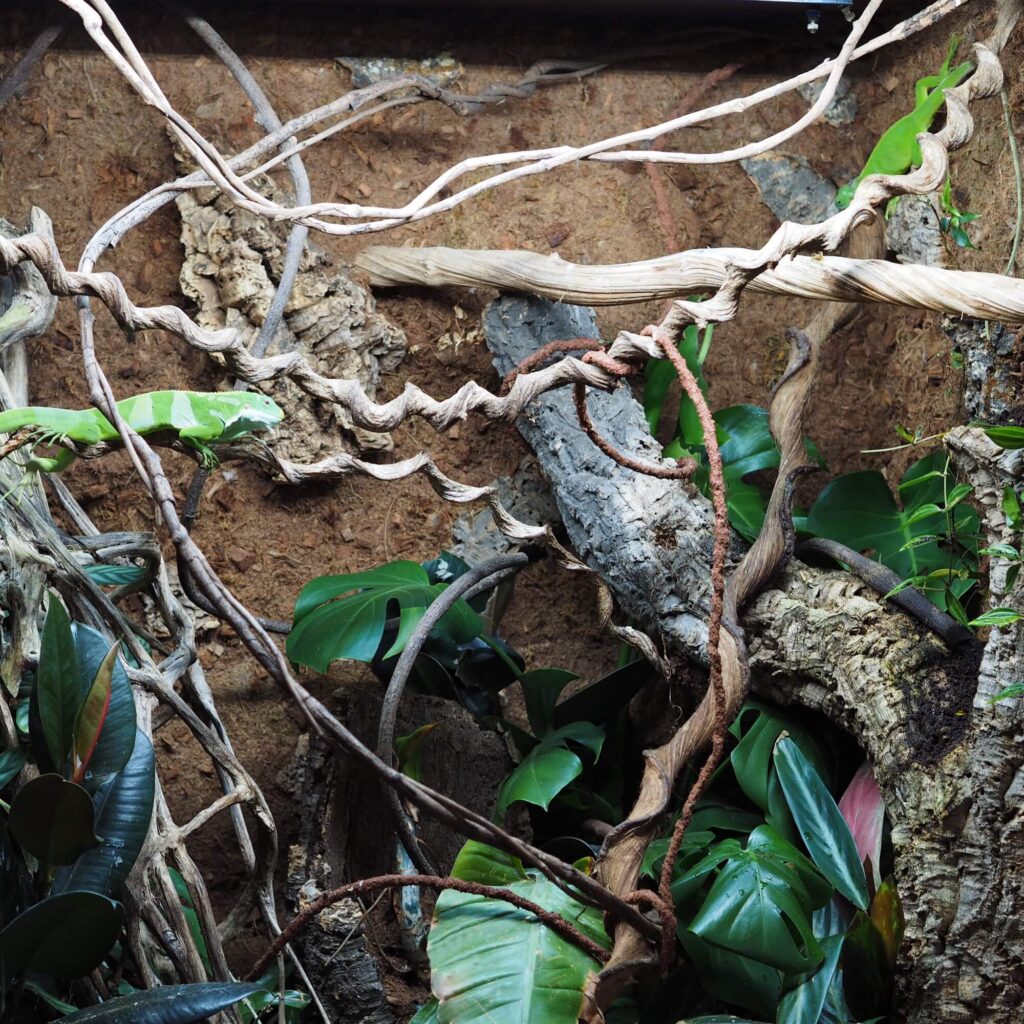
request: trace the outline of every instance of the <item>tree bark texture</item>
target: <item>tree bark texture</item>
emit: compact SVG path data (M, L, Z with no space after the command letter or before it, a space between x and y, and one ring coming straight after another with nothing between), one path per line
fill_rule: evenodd
M1018 907L1024 887L1024 713L1020 699L988 705L993 693L1024 678L1024 647L1019 629L994 630L988 644L955 652L848 573L821 570L793 561L775 583L761 593L743 615L757 691L782 703L796 703L821 712L856 736L873 764L893 827L897 880L907 918L895 1019L918 1024L1016 1024L1024 1001L1024 921ZM598 451L578 426L570 392L564 390L541 397L520 417L519 426L550 482L570 539L579 555L610 584L623 615L642 625L672 650L705 662L713 518L710 503L689 485L632 474ZM591 310L518 297L498 299L486 314L487 339L502 375L546 341L598 335ZM990 534L1002 530L997 495L1005 482L1020 481L1024 457L1004 456L978 432L963 430L950 439L950 450L975 482ZM597 429L621 451L649 462L660 458L659 445L649 434L641 407L626 386L610 394L590 393L589 407ZM1014 592L995 601L1001 605L1024 606L1020 580Z

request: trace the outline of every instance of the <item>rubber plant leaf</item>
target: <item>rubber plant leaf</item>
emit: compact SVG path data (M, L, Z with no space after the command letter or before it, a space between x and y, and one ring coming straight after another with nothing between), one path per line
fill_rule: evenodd
M120 1024L130 1021L134 1024L200 1024L213 1014L225 1009L260 991L259 986L253 983L227 982L212 982L164 986L115 998L60 1019L62 1024Z
M91 759L95 751L109 711L112 691L112 673L120 645L116 641L108 651L78 711L73 732L73 768L72 781L81 784Z
M8 823L12 835L25 850L46 866L61 866L71 864L81 855L100 843L95 834L93 801L86 790L77 784L69 782L56 774L46 774L35 778L21 787L12 801Z

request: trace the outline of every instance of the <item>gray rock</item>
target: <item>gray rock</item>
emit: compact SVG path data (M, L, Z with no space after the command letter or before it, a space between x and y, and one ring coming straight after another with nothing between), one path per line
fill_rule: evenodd
M833 126L839 126L854 123L859 106L848 81L844 79L840 81L835 95L830 103L826 107L822 115L827 123ZM808 102L809 106L814 104L824 88L825 80L819 80L798 87L799 94Z
M756 186L765 204L780 221L792 221L800 223L816 223L835 213L834 199L837 191L834 185L818 174L803 156L774 152L740 161L741 165Z

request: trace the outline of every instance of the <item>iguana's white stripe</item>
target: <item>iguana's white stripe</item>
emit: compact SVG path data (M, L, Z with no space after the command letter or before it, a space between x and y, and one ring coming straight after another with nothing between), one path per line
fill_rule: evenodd
M131 410L128 418L135 429L142 430L147 429L155 421L152 396L146 392L135 397L134 406Z
M195 425L196 419L193 409L192 400L186 392L172 392L168 422L174 425L177 430L189 425Z

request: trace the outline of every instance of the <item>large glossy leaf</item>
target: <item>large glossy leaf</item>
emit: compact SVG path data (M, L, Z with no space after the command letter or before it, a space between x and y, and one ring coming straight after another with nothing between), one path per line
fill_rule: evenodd
M12 834L21 846L44 865L59 866L71 864L86 851L98 845L94 829L94 810L92 800L85 789L53 773L34 778L19 789L12 802L8 824Z
M523 864L518 858L492 847L474 840L469 840L463 846L456 858L451 870L452 877L467 881L498 887L506 887L514 883L527 880L528 876Z
M949 567L950 554L936 542L912 543L918 538L945 535L947 517L940 511L927 512L930 507L941 507L944 502L944 454L936 453L913 464L903 476L899 488L905 507L899 507L883 476L875 471L863 471L842 476L827 485L808 513L807 528L816 535L838 541L857 551L872 549L875 557L905 579ZM958 537L968 548L976 549L979 522L976 511L961 501L952 512Z
M90 759L83 783L92 793L122 769L127 763L134 749L136 732L136 710L130 682L121 659L115 659L111 670L110 685L110 700L102 730ZM84 700L110 651L110 641L95 629L76 622L72 627L79 666L79 702Z
M83 1010L61 1019L61 1024L175 1024L199 1024L215 1013L259 992L259 986L253 983L237 983L212 982L169 986L132 993Z
M0 933L0 956L3 962L3 976L8 979L27 971L69 978L80 977L98 966L116 941L121 928L123 910L120 904L93 892L69 891L44 899L13 919Z
M27 759L26 749L18 745L7 749L0 753L0 790L19 774Z
M687 955L697 968L703 988L727 1003L766 1017L773 1015L782 991L782 976L779 971L761 962L739 955L706 942L692 932L681 930L679 936Z
M678 378L671 361L667 359L649 360L646 368L643 404L650 431L656 434L670 386ZM701 339L695 325L688 325L677 346L702 392L707 394L707 383L703 373L701 358L705 355L712 336L713 327L709 326ZM686 445L703 445L703 432L692 400L684 392L680 398L680 404L677 417L679 435Z
M503 784L499 793L496 811L500 816L514 802L524 802L547 809L553 799L583 771L583 762L567 745L570 741L582 745L597 759L605 736L604 730L588 722L575 722L549 733L531 750Z
M112 691L112 675L120 644L115 642L110 648L81 704L75 721L73 740L73 771L72 780L77 783L82 782L96 748L108 714Z
M78 658L69 620L63 605L56 594L51 593L48 610L41 637L39 667L31 698L32 710L38 717L50 765L58 772L62 771L66 757L71 748L74 725L81 698Z
M839 809L851 832L862 864L870 864L875 889L881 884L880 865L885 808L881 794L869 762L865 761L855 774L839 801Z
M843 936L830 936L820 940L825 958L819 968L784 994L780 1000L775 1024L818 1024L825 1003L836 972L843 943Z
M100 844L81 855L72 866L57 874L53 891L87 890L110 896L116 896L140 853L148 832L154 799L155 770L153 748L147 736L140 729L137 734L133 753L126 767L98 791L93 798L95 810L95 829L100 838Z
M522 674L519 681L522 688L528 721L536 737L541 738L553 729L555 707L562 690L571 682L578 678L575 674L560 668L533 669Z
M358 573L320 577L311 581L302 589L296 602L293 627L285 646L291 661L325 672L332 661L343 659L371 662L378 655L390 605L398 605L400 621L398 636L387 652L380 652L384 658L400 651L428 606L445 588L446 584L431 584L427 571L418 562L398 561ZM437 629L458 643L467 642L483 630L483 619L461 600L441 620Z
M837 890L859 908L866 910L868 906L867 884L861 859L850 831L838 807L817 772L792 739L785 735L776 742L774 757L775 765L782 788L803 842L816 865Z
M600 725L610 721L624 709L654 673L652 666L644 659L638 659L615 670L583 688L557 705L554 710L554 723L557 728L576 721L586 721Z
M883 941L876 927L866 914L858 910L845 937L842 955L844 993L849 1007L858 1020L871 1017L888 1012L890 999L891 974L888 968L887 956Z
M719 871L702 906L688 928L707 942L789 973L804 973L817 967L824 955L811 929L810 912L828 900L833 891L807 859L766 825L752 831L745 848L733 839L718 844L693 870L694 874L709 864Z
M437 999L431 998L421 1007L410 1020L408 1024L438 1024L438 1013L439 1005Z
M438 1024L475 1024L484 1019L490 1024L574 1024L581 1009L583 989L589 974L599 969L598 963L529 914L501 901L446 890L438 899L428 942L432 991L438 1002ZM610 944L597 911L582 906L543 877L530 871L528 879L510 884L509 889L570 920L581 932L606 947Z

